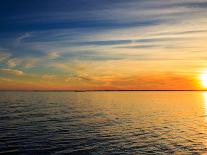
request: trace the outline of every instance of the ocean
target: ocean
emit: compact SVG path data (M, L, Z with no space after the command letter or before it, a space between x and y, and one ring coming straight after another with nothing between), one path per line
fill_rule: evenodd
M0 92L0 154L47 155L47 154L56 155L68 154L75 155L104 155L151 154L205 154L207 151L207 92L197 91L102 91L80 92L11 92Z

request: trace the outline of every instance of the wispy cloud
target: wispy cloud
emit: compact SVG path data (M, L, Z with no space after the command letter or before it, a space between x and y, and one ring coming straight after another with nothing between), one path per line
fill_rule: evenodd
M56 80L58 78L56 77L58 76L54 75L45 74L41 76L42 79L47 80Z
M60 57L60 54L57 52L49 52L47 56L49 60L50 59L56 59Z
M8 66L11 67L15 67L21 63L21 60L17 58L11 58L13 59L9 59L7 63Z
M0 62L1 62L8 59L11 55L12 54L5 52L1 52L0 50Z
M30 37L31 35L31 33L26 33L18 37L15 41L15 46L19 46L22 42L23 40Z
M25 73L24 72L20 70L8 69L0 69L0 73L5 74L13 75L18 76L23 76Z
M11 82L13 80L9 78L0 77L0 82Z

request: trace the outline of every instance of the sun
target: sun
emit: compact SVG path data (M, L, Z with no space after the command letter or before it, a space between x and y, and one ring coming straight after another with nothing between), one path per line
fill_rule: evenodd
M207 70L203 72L200 77L201 82L203 86L203 87L207 88Z

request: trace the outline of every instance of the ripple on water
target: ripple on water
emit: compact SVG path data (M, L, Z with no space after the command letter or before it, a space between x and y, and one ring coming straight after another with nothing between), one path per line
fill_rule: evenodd
M0 95L0 154L66 154L83 155L110 154L202 154L207 152L207 131L206 118L202 93L186 92L169 92L167 95L166 92L93 92L88 93L56 92L40 92L14 93L2 92ZM182 104L178 102L182 97Z

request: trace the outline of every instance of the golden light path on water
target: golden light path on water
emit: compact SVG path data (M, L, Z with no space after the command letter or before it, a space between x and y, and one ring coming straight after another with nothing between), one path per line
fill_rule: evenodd
M203 92L204 102L205 116L206 124L207 122L207 92Z
M204 113L205 111L205 123L207 123L207 92L203 92L204 103L203 107L204 105L204 111L205 109ZM204 144L207 148L207 139L204 140ZM206 153L202 155L207 155L207 153Z

